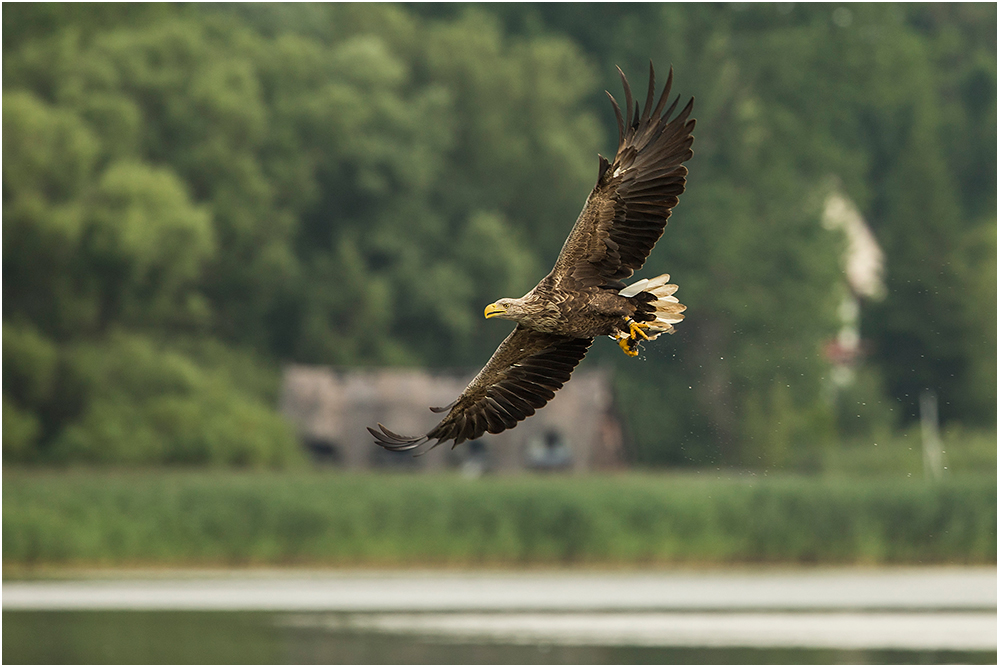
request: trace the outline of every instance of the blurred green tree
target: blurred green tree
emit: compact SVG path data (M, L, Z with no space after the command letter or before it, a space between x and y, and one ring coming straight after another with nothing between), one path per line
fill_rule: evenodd
M500 292L523 292L539 264L532 246L548 212L571 203L561 217L570 220L578 200L545 184L544 176L591 153L597 122L576 108L591 82L578 54L566 39L511 44L482 13L440 26L414 21L401 7L330 6L321 10L332 31L319 39L312 23L278 11L301 29L270 35L254 11L217 9L193 13L184 8L153 21L122 19L121 29L98 7L90 20L61 20L48 9L18 13L24 23L59 25L53 32L41 31L5 60L5 129L14 140L5 145L5 322L27 319L58 347L75 399L57 416L13 391L4 395L29 417L10 423L23 440L38 437L54 458L163 460L196 437L192 433L139 437L158 423L160 399L133 397L131 381L102 369L114 345L194 336L250 346L261 357L328 363L474 364L492 342L473 344L480 304ZM156 395L198 403L202 385L193 381ZM97 447L131 431L137 435L133 451ZM566 181L585 193L583 170L570 170ZM97 362L79 367L80 349ZM509 101L535 104L534 115ZM158 367L136 364L155 376Z
M887 299L863 304L862 334L874 344L869 359L899 408L892 415L913 420L920 389L935 388L942 400L942 417L990 427L996 423L995 330L984 305L997 302L988 251L971 250L995 228L996 52L994 5L641 5L624 12L617 6L598 4L581 7L507 5L495 8L510 30L529 34L568 33L600 62L616 62L629 72L642 70L647 59L674 64L681 80L696 95L699 124L689 187L649 268L664 258L692 308L678 336L683 341L666 367L649 369L650 384L621 388L635 402L665 375L686 377L669 385L702 399L696 403L672 395L674 410L658 412L638 403L632 421L640 449L656 449L642 458L680 461L692 455L754 464L755 443L781 440L789 422L814 425L798 438L800 453L830 432L821 399L825 364L817 352L835 321L828 287L835 278L821 233L810 231L823 183L832 181L858 204L886 253ZM775 299L761 308L729 309L718 324L718 302L758 291ZM786 415L772 407L757 420L757 407L785 385L795 390ZM685 236L694 228L707 230L712 243L691 246ZM692 259L724 252L731 254L722 263L690 265ZM767 227L781 216L798 216L799 229ZM755 368L741 389L732 381L744 364ZM766 316L766 329L750 327L742 319L749 315ZM688 276L707 278L710 289L698 295ZM724 199L720 188L739 183L739 198ZM746 344L741 354L726 348L725 335ZM426 11L447 17L455 9L431 5ZM775 272L758 272L755 265L776 262ZM664 447L657 435L668 433L676 445ZM781 258L794 258L804 265L801 271ZM618 83L608 75L603 82L611 91ZM763 233L759 248L746 238ZM802 246L802 239L815 235L815 244ZM693 351L687 337L702 339ZM736 233L722 227L731 219Z
M836 333L843 286L840 239L819 224L824 199L836 188L859 206L887 254L887 299L862 307L862 331L874 344L860 393L889 392L888 415L909 414L922 387L937 389L945 419L995 425L995 314L996 230L996 71L995 6L985 5L372 5L34 5L4 8L4 458L22 460L216 461L271 466L293 461L294 437L275 418L276 359L315 363L473 366L483 363L507 330L478 317L485 302L524 293L550 267L596 176L596 152L610 153L614 120L599 88L620 89L612 64L620 64L640 90L648 60L677 67L677 93L696 96L697 136L688 189L642 276L670 271L690 311L677 336L649 347L641 360L625 360L614 346L596 346L589 362L614 366L637 462L814 467L845 409L832 403L823 345ZM138 373L160 380L142 391Z

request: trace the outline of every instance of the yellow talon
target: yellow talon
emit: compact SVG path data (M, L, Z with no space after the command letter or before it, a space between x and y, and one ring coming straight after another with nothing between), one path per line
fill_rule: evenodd
M620 331L613 336L624 353L630 357L634 357L638 355L638 345L640 340L652 340L644 331L651 326L647 323L641 323L630 320L628 320L629 332Z
M640 337L644 340L649 340L649 337L643 330L650 326L646 323L639 323L631 320L629 321L630 333L630 338L635 339Z
M638 351L637 348L632 348L631 344L635 342L635 338L624 336L617 339L618 344L626 355L630 357L634 357L638 355Z

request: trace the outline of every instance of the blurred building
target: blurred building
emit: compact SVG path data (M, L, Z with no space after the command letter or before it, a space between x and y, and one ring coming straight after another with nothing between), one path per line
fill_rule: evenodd
M622 427L615 411L609 372L602 370L579 369L548 405L511 430L465 443L453 450L446 443L416 458L412 453L392 453L376 446L366 428L380 422L398 433L413 435L425 433L443 417L428 410L430 406L447 406L458 397L475 374L436 373L425 370L384 369L372 370L337 369L328 367L289 365L284 370L280 410L296 426L302 442L316 461L341 466L348 469L393 468L434 471L460 467L470 473L534 470L564 470L583 471L620 468L624 465Z

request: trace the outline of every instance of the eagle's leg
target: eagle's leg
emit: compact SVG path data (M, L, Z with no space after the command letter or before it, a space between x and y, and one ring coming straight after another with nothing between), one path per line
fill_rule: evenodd
M641 338L644 340L650 340L650 337L643 331L651 326L649 324L644 322L640 323L630 319L628 322L630 330L630 338L635 339Z

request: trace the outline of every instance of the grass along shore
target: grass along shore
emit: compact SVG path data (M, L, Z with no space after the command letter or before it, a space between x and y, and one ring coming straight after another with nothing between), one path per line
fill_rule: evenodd
M477 566L792 563L879 564L996 563L996 477L992 474L955 476L938 483L903 478L841 479L778 475L672 474L634 473L579 476L520 476L468 480L455 475L353 474L338 472L267 473L165 470L35 470L8 468L3 477L3 560L6 573L48 566L404 566L457 565Z

